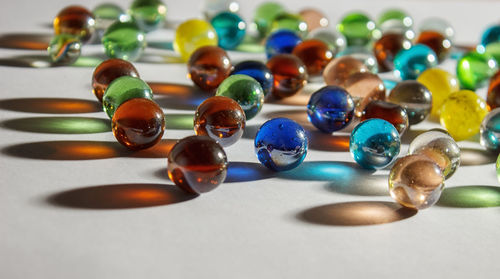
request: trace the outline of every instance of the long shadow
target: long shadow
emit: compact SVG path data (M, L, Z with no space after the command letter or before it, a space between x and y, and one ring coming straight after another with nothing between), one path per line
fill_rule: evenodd
M462 186L445 188L442 193L437 205L443 207L466 208L500 207L500 187L494 186L470 185L472 186Z
M190 200L196 197L196 195L191 195L184 192L172 185L156 184L117 184L113 185L102 185L86 187L71 190L53 194L44 200L51 205L59 207L82 209L125 209L160 206L178 203Z
M461 148L460 151L461 162L461 166L467 166L484 165L488 164L495 163L497 159L497 156L491 152L484 150L480 149L466 148Z
M224 183L232 183L239 182L254 181L266 179L271 178L276 176L276 173L271 171L262 165L263 164L248 162L228 162L227 175Z
M194 126L193 119L195 114L191 113L182 114L178 113L166 113L165 116L165 123L166 121L165 127L166 129L183 130L193 130Z
M33 50L46 50L53 35L51 34L22 33L11 33L5 34L0 35L0 48L18 49Z
M50 59L47 55L17 55L19 56L6 57L0 58L0 66L16 67L25 68L47 68L56 66Z
M40 133L63 134L79 134L102 133L111 131L111 123L109 119L94 118L88 117L31 117L27 118L23 118L13 119L1 122L0 125L8 129L19 131Z
M98 101L94 101L82 99L60 98L15 98L13 99L8 99L0 100L0 109L21 112L38 113L61 114L87 113L98 112L102 112L102 106Z
M170 83L152 82L148 82L148 83L155 95L155 100L160 107L172 109L183 110L194 110L207 98L214 95L211 93L207 93L196 87L191 85L186 85Z

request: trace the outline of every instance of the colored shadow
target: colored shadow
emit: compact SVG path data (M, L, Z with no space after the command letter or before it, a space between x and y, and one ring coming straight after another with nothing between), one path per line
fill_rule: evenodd
M106 59L108 58L106 58L94 56L81 56L70 66L79 67L96 67Z
M200 89L190 85L186 85L169 83L152 82L148 82L148 84L151 88L155 96L155 100L161 107L166 108L181 110L194 110L207 98L211 96L209 93L204 92Z
M307 112L305 107L301 109L281 110L268 112L264 114L264 117L269 118L269 119L282 117L287 118L288 118L292 120L305 127L303 128L310 128L308 126L313 129L315 128L309 123Z
M27 68L47 68L55 66L47 55L19 55L21 56L16 56L4 58L0 58L0 66L16 67Z
M158 41L154 41L152 42L148 42L147 48L148 47L158 49L166 50L170 50L172 51L174 50L173 46L173 42L170 41L166 42Z
M496 154L494 154L485 150L479 149L466 148L462 148L460 149L461 159L461 166L468 166L483 165L495 163L497 158Z
M20 49L33 50L42 50L46 51L49 43L53 35L51 34L41 34L27 33L23 34L19 33L13 33L11 34L6 34L0 35L0 48Z
M309 144L309 148L316 150L334 152L349 152L349 147L350 135L332 135L323 133L317 130L313 131L308 131Z
M166 129L183 130L192 130L194 129L194 125L193 121L194 115L192 114L165 114L166 125Z
M388 93L389 91L390 93L390 89L391 90L397 85L398 81L394 80L387 79L383 79L383 83Z
M270 178L275 176L275 173L269 170L262 165L258 163L244 162L228 162L227 175L224 183L230 183L251 181L255 181Z
M6 128L19 131L41 133L64 134L85 134L109 132L111 131L111 123L109 119L105 119L85 117L31 117L29 118L21 118L4 121L1 125Z
M453 187L445 188L442 193L437 205L445 207L466 208L498 207L500 207L500 187L492 186L460 186L458 187Z
M0 108L6 110L22 112L37 113L64 114L83 113L102 112L102 106L99 102L82 99L58 98L20 98L16 99L8 99L0 100Z

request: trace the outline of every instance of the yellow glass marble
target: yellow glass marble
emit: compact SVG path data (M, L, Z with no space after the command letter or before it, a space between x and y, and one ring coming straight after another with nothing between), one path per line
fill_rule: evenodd
M449 97L443 104L441 108L440 121L442 126L444 126L451 136L457 141L464 140L471 137L479 132L481 123L484 117L488 114L488 110L486 102L474 92L469 90L460 90L460 91L452 93Z
M432 68L424 71L417 79L418 83L419 82L428 88L432 95L432 104L431 115L435 117L439 117L440 113L441 106L451 93L456 92L460 90L458 79L453 75L446 71L442 69L436 68Z
M198 19L190 19L180 24L176 30L175 38L174 43L174 47L175 51L181 55L181 57L184 61L188 61L191 55L196 49L200 47L209 45L214 46L218 46L218 38L214 29L210 23L204 20Z

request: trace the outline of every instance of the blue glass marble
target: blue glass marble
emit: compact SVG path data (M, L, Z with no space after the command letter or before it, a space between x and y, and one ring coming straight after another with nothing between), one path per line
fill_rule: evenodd
M487 149L491 151L496 151L496 152L500 151L500 108L495 108L486 115L481 124L480 129L480 144Z
M364 168L371 169L381 169L391 164L397 157L400 151L400 139L399 134L395 127L390 123L381 119L374 118L363 121L354 128L351 134L349 148L352 156L356 162Z
M246 24L244 20L238 15L234 13L225 11L218 14L210 21L215 30L217 34L218 38L218 44L220 48L227 49L233 49L237 47L243 40L245 35L246 29Z
M394 60L394 74L404 80L415 79L424 71L429 68L436 67L438 62L437 57L435 53L432 49L425 45L417 44L406 50L401 50L396 56Z
M295 32L288 30L281 29L276 31L270 35L267 39L266 44L266 50L267 58L271 58L273 56L277 54L291 54L295 46L302 42L302 40Z
M305 130L298 124L294 121L287 118L274 118L264 123L258 131L254 141L255 151L260 162L269 169L276 171L283 171L292 169L300 165L306 156L308 145L308 141Z
M343 88L336 86L325 86L312 94L307 107L308 118L311 123L322 132L329 133L339 130L345 127L350 123L354 116L355 104L349 93Z
M500 41L500 25L493 25L495 26L491 26L483 32L481 39L481 45L485 48L488 44L498 42Z
M263 63L259 61L247 60L248 61L243 61L235 65L231 74L231 75L240 74L247 75L253 78L259 82L262 88L266 97L272 90L274 78L271 72L267 66Z

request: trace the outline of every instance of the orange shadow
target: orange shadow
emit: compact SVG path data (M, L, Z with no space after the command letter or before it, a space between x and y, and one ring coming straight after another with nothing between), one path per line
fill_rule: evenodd
M189 85L177 84L171 83L151 82L147 82L155 95L155 100L161 107L166 108L182 110L195 110L205 99L209 97L214 96L214 92L205 92L195 86Z
M349 135L336 135L326 134L319 131L308 131L309 144L309 148L315 150L337 152L345 152L349 151L349 147L350 137Z
M82 113L102 112L102 106L98 101L94 101L82 99L58 98L19 98L17 99L8 99L0 100L0 108L6 110L22 112L37 113L63 114Z
M20 34L13 33L11 34L6 34L0 35L0 48L22 49L31 50L46 50L53 35L51 34L34 34L30 33Z

